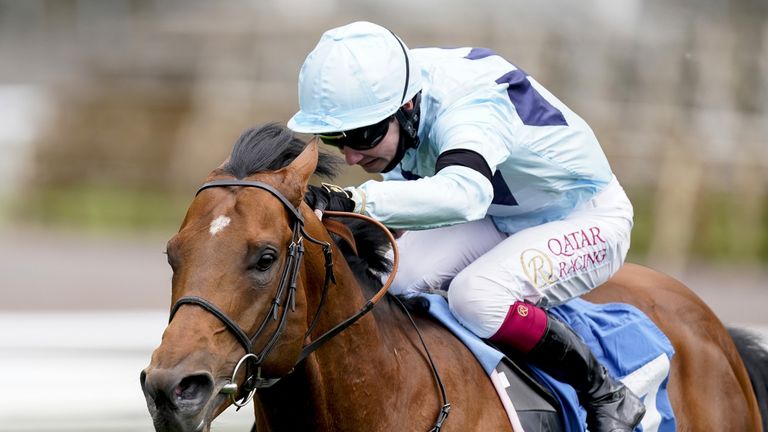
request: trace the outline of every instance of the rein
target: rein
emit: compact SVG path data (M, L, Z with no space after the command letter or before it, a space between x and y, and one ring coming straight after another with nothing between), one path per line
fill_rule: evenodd
M349 217L364 220L375 225L385 233L393 249L393 264L388 278L379 291L369 300L365 304L356 314L343 321L317 338L303 349L297 364L304 360L306 357L330 339L354 323L363 316L372 310L375 305L388 291L394 279L398 265L399 259L399 255L395 239L390 231L382 224L374 219L360 214L354 213L331 211L324 211L323 216ZM318 313L323 304L321 303L318 308Z
M269 311L265 316L254 335L249 337L243 329L216 305L199 296L185 296L176 301L170 310L169 323L182 305L196 305L206 310L219 319L235 337L243 347L246 353L237 363L229 383L223 386L219 393L228 394L238 410L249 403L258 388L264 388L272 386L282 378L261 378L261 365L284 331L289 307L295 312L295 299L297 279L304 251L304 240L322 246L325 260L325 275L322 293L318 308L305 336L307 338L314 328L321 311L330 283L334 281L332 248L330 243L316 239L306 232L301 212L273 187L261 181L231 180L217 180L205 183L199 187L195 196L207 189L217 187L252 187L266 191L281 201L292 217L292 241L288 250L288 258ZM355 213L324 211L323 216L354 218L361 219L375 225L385 233L392 247L393 253L393 264L389 276L378 292L356 313L338 324L303 347L302 351L294 366L299 364L322 345L366 315L387 293L394 279L398 266L399 256L396 242L391 232L381 223L369 217ZM393 296L403 309L416 330L440 389L443 404L435 424L429 432L439 432L448 415L450 408L442 381L421 334L409 312L398 298ZM280 319L279 323L269 340L258 354L253 351L253 344L269 324L270 316L273 321ZM240 388L236 382L236 375L245 364L245 378ZM255 376L251 371L252 366L256 367ZM283 312L278 318L279 310L282 305ZM351 240L341 235L347 242ZM281 299L288 288L284 300ZM238 400L240 393L245 394Z

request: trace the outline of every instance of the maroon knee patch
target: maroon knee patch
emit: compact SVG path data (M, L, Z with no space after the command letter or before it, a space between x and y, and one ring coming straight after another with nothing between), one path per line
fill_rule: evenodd
M511 305L503 323L496 333L490 337L490 340L501 345L508 346L524 354L532 350L543 336L547 326L547 317L546 312L542 309L530 304L522 302L517 302Z

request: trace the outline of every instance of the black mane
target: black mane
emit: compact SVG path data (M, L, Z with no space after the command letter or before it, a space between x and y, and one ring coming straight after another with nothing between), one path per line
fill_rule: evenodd
M354 237L358 256L345 241L341 241L336 236L332 235L359 283L375 290L380 289L383 284L381 275L388 274L391 269L392 263L385 255L390 246L387 236L378 228L372 224L361 220L353 219L339 219L349 227Z
M244 131L235 143L228 162L221 169L221 173L231 175L241 180L257 173L277 170L286 166L298 156L307 144L296 136L289 130L275 123L269 123L261 126L250 128ZM387 237L374 226L361 221L351 219L344 221L350 228L355 239L359 255L355 255L343 241L337 243L358 281L369 288L378 289L383 285L379 275L388 272L392 264L384 255L389 246ZM343 161L332 155L320 152L315 174L330 179L338 174Z
M261 126L250 128L244 131L235 143L228 162L222 168L223 173L232 175L238 179L242 179L257 173L277 170L286 166L298 156L307 144L296 136L289 130L275 123L269 123ZM327 178L331 178L337 175L342 161L337 157L321 152L315 174Z

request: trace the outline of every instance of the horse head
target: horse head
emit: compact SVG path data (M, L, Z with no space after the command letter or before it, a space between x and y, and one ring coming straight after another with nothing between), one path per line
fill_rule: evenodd
M256 389L288 374L299 358L311 319L311 313L303 286L309 278L323 280L322 256L301 266L301 255L304 250L304 214L314 224L320 224L302 201L306 186L318 163L317 144L313 141L289 164L278 169L244 156L241 148L254 141L274 140L294 146L301 142L277 126L270 125L259 130L249 130L237 143L230 159L210 174L192 202L178 232L167 243L168 261L173 271L170 321L163 334L160 346L153 352L149 366L141 372L141 384L156 431L208 431L212 420L233 402L246 401ZM274 154L267 156L272 165L281 163ZM273 154L285 149L267 147Z

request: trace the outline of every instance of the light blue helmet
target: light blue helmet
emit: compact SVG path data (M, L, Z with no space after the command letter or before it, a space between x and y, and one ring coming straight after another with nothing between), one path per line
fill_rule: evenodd
M298 87L300 111L289 120L287 126L295 132L316 134L345 131L375 124L396 113L401 106L415 96L421 89L421 70L411 57L405 44L390 30L370 22L356 22L345 26L332 29L324 33L314 50L308 55L300 71Z

